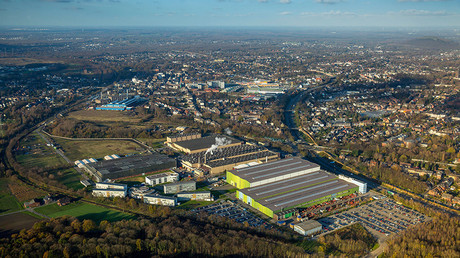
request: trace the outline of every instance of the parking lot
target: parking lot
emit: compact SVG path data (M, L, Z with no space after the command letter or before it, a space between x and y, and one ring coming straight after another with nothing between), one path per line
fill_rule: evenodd
M227 201L227 202L216 203L194 209L192 212L205 212L211 215L217 215L222 217L226 217L234 220L239 223L248 222L249 226L256 227L262 226L266 228L271 228L273 226L251 213L245 208L242 207L238 204L231 202Z
M394 201L389 199L382 199L366 205L338 214L317 220L323 225L323 230L327 232L344 227L356 222L360 223L374 235L379 239L383 239L392 234L395 234L408 228L413 225L427 221L429 218L422 214L398 204Z

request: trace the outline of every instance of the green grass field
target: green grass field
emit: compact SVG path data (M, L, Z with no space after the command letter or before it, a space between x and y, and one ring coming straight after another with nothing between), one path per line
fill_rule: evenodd
M74 216L81 220L87 219L91 219L97 223L104 220L111 221L118 221L126 219L135 219L135 216L113 210L98 206L81 202L77 202L61 207L56 204L53 204L37 208L36 211L39 213L46 215L50 217L58 217L66 215Z
M56 179L56 180L70 188L76 190L84 188L84 186L80 183L81 177L81 176L74 168L70 168L68 169L62 170L53 173Z
M16 156L16 160L21 164L26 167L53 167L59 165L63 165L67 164L58 154L54 153L43 153L41 154L30 154L20 155Z
M115 154L122 155L133 153L139 153L142 147L135 143L130 141L114 140L94 140L90 141L70 140L55 138L55 141L59 143L65 151L65 155L72 161L90 158L100 159L107 155Z
M53 148L49 146L46 146L46 142L35 132L34 132L20 142L20 146L21 150L17 156L16 155L16 160L21 164L26 167L51 167L59 165L63 165L67 164L63 158L57 154Z
M20 213L26 214L32 217L39 219L44 219L44 218L32 212L26 210Z
M153 148L159 148L164 147L163 142L167 141L166 140L166 138L157 139L143 138L137 138L137 140L138 140Z
M23 206L18 201L10 192L8 186L9 181L10 183L10 179L5 178L1 178L3 179L0 179L0 214L7 213L23 209Z
M208 205L214 202L212 201L201 201L189 200L191 201L187 201L180 203L182 204L178 206L178 208L185 209L190 210L188 209L193 209L204 206Z

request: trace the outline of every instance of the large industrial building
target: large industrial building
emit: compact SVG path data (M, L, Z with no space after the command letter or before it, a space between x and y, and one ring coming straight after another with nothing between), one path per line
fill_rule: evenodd
M165 183L170 182L174 182L179 181L179 174L174 172L166 172L164 173L156 174L145 177L145 183L149 185L153 185Z
M303 207L308 207L328 201L332 199L352 194L359 191L359 186L353 183L342 180L335 176L320 169L319 165L297 158L289 158L250 167L232 170L227 172L227 182L239 189L236 193L236 197L246 203L268 216L276 219L287 218L291 217L296 211L292 208Z
M288 158L255 166L232 170L227 172L227 182L232 185L240 189L257 186L301 175L320 170L320 166L302 159L296 158Z
M117 101L112 102L108 104L97 107L96 106L96 110L104 110L119 111L130 110L135 106L140 104L146 101L146 99L139 96L135 96L135 97Z
M181 134L173 136L168 136L167 139L166 143L168 144L178 142L192 140L196 139L201 138L201 134L199 133L189 133L187 134Z
M231 137L223 135L214 135L203 137L199 134L193 134L189 135L185 135L181 136L182 135L172 137L168 137L165 144L174 149L188 154L202 152L206 151L215 144L217 149L222 148L226 148L228 147L242 145L243 142ZM217 146L216 142L219 138L224 144ZM187 140L181 140L185 138Z
M226 136L212 135L214 136L201 137L201 135L192 134L190 135L178 136L169 138L167 144L179 151L187 153L181 157L180 162L183 167L190 171L203 171L208 173L214 175L230 170L242 164L246 164L252 162L261 163L279 159L279 154L268 150L264 147L251 144L246 144L233 138ZM185 138L194 138L191 140L179 141L180 137ZM226 144L218 144L223 142Z
M176 167L176 160L168 157L169 156L158 154L151 154L149 155L136 155L110 160L105 160L98 162L85 164L83 168L95 178L99 182L109 179L114 179L126 177L163 170L171 169Z

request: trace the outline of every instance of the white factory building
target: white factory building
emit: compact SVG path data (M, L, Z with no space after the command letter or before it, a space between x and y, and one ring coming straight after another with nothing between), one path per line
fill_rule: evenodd
M361 181L348 177L347 177L343 175L339 175L338 177L343 180L354 184L357 185L358 185L360 194L363 194L367 192L367 183L365 183Z
M298 233L305 236L312 235L321 231L322 230L322 226L318 221L314 220L307 220L307 221L296 224L293 229Z
M106 155L104 158L104 160L111 160L120 158L120 156L116 154L111 154L113 155Z
M94 188L92 192L93 196L100 197L125 197L127 194L127 186L126 184L108 183L96 183L95 190Z
M158 195L144 195L143 197L144 203L152 204L156 205L171 206L176 206L177 204L177 199L173 197L170 197Z
M201 201L214 201L214 199L210 191L199 191L195 192L181 192L176 194L177 199L180 201L196 200Z
M152 186L158 184L170 182L177 182L179 179L179 174L174 172L168 172L164 173L156 174L145 177L145 183Z

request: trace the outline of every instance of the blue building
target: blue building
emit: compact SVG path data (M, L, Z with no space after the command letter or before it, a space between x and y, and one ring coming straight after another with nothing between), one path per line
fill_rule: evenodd
M146 101L146 99L139 96L135 96L135 97L129 99L125 99L120 101L115 101L108 104L103 105L99 107L96 107L96 110L112 110L119 111L130 110L135 106L140 104Z

